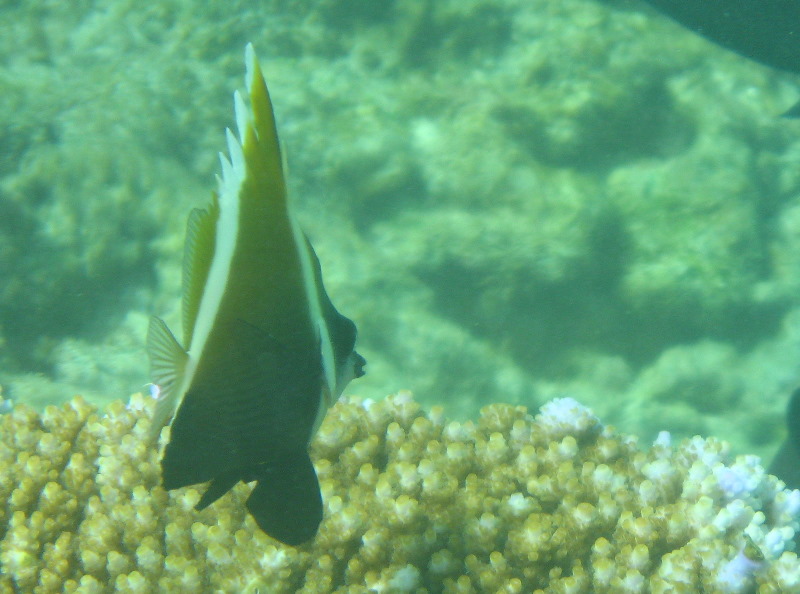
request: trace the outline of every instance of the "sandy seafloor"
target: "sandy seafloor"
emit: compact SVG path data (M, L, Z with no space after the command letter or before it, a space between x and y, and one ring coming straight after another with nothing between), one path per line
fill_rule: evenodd
M442 403L453 417L471 416L485 403L501 401L536 407L552 397L569 395L590 406L606 422L649 441L663 428L677 435L715 435L731 441L735 451L770 456L784 435L782 414L789 393L800 379L800 122L779 117L800 97L798 78L769 70L692 35L638 2L581 0L505 0L257 2L153 2L6 2L0 9L0 356L0 384L6 397L40 406L82 394L94 402L126 397L149 381L143 344L149 314L156 313L179 329L181 258L186 215L210 197L226 127L233 124L232 91L243 86L243 47L251 40L261 60L275 102L295 207L320 256L329 293L339 309L357 322L369 374L346 390L372 399L406 387L425 403Z

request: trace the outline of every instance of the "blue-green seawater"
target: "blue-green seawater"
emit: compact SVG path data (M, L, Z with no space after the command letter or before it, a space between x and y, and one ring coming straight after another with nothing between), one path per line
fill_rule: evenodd
M140 391L149 380L143 344L149 315L158 314L179 328L182 245L187 213L210 198L226 126L234 125L232 91L243 86L243 48L253 42L272 91L296 210L320 257L329 294L339 309L359 325L359 349L369 361L367 376L351 384L346 392L374 399L406 387L428 405L443 404L453 418L472 417L482 405L503 400L535 409L553 396L571 396L593 408L603 421L649 441L662 429L681 436L714 435L731 441L735 451L770 456L784 436L782 409L800 378L800 123L779 117L800 95L796 78L769 70L695 36L638 3L581 0L228 2L3 2L0 8L0 379L4 396L39 406L81 394L98 403Z

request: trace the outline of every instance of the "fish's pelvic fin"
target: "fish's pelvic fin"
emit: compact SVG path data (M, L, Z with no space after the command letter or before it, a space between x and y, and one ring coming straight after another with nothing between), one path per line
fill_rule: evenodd
M163 426L174 412L177 405L178 391L182 382L188 359L188 354L175 338L171 331L160 318L153 316L150 321L146 343L148 355L150 359L152 381L160 388L160 395L157 402L149 437L154 442Z
M232 488L233 488L240 479L239 473L235 472L229 472L213 479L211 483L195 507L196 511L201 511L213 503L228 492Z
M307 452L301 451L270 463L261 464L254 478L258 481L246 503L248 510L260 528L271 537L285 544L296 546L304 543L315 536L323 514L322 502L319 485L315 470Z

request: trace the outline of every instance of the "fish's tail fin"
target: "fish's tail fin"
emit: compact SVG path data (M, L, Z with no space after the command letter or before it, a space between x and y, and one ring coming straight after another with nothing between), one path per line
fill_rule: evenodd
M253 478L258 481L247 501L247 508L260 528L271 537L285 544L297 546L313 538L322 519L323 511L319 483L312 463L306 450L280 458L276 461L261 465Z

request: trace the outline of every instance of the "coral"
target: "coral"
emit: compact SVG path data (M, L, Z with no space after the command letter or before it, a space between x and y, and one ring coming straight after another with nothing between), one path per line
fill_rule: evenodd
M533 419L522 406L489 405L476 422L449 422L438 407L426 412L405 392L379 402L345 398L332 408L311 447L325 500L325 517L315 541L298 548L283 547L259 531L243 507L249 488L244 483L202 513L192 509L200 494L193 487L166 493L159 485L157 451L144 443L154 400L137 393L126 405L115 401L102 415L80 398L38 414L21 404L0 418L0 563L0 592L309 592L448 592L743 592L755 588L762 593L800 592L800 561L787 547L798 527L800 492L781 490L782 484L764 472L751 456L730 460L726 443L697 437L673 447L666 432L646 451L639 450L635 439L616 432L571 398L553 400Z

